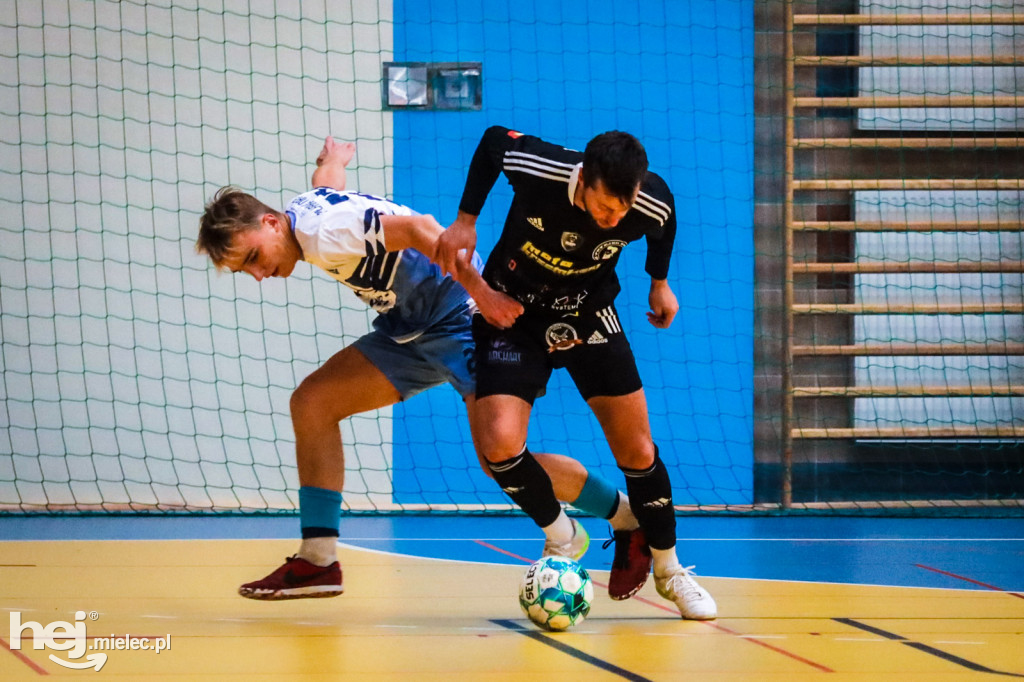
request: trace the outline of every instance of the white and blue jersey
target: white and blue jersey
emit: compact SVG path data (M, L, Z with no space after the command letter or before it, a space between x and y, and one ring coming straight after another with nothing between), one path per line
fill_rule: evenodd
M321 187L297 196L284 208L306 261L323 269L335 279L352 289L359 298L379 314L373 323L375 329L399 343L411 341L456 311L473 305L466 291L449 276L445 276L426 256L415 250L386 251L380 215L415 215L414 211L403 205L369 195ZM478 255L474 254L474 264L479 270L482 264Z

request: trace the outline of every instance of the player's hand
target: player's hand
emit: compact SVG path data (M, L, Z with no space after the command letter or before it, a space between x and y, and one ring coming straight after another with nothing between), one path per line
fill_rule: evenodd
M497 328L506 329L512 326L517 318L524 312L523 306L517 301L504 293L489 289L476 299L478 309L488 323Z
M353 157L355 150L355 144L351 142L339 143L334 140L330 135L325 140L324 144L316 160L316 164L318 167L328 163L338 163L346 167Z
M460 211L458 217L454 223L438 237L435 252L432 259L441 269L443 274L457 274L457 259L470 260L475 249L476 236L475 223L475 216L470 216Z
M652 280L649 296L649 304L651 309L647 314L648 321L657 328L668 328L671 324L679 309L679 305L676 297L669 286L666 280Z

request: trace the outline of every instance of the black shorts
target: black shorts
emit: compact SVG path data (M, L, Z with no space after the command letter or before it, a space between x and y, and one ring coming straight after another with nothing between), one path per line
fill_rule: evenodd
M642 385L631 348L622 330L614 305L599 310L561 316L539 316L526 313L509 329L502 330L488 324L480 314L473 318L473 335L476 348L477 398L493 395L514 395L532 404L536 398L543 395L553 369L566 367L584 400L599 396L620 396L638 391Z

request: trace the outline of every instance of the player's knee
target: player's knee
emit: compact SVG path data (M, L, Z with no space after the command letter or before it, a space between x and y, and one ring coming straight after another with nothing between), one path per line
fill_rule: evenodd
M640 438L613 446L613 453L619 467L638 470L646 469L654 464L656 451L653 441L648 438Z
M515 442L502 439L499 434L492 433L485 435L478 435L475 439L475 444L482 463L486 471L488 462L494 464L506 461L515 457L523 451L523 443L522 439Z
M509 429L502 429L497 425L492 424L488 428L477 431L475 442L481 457L491 463L499 463L514 458L524 450L525 436L517 431Z
M491 463L497 463L509 460L522 452L526 441L526 435L518 425L510 423L506 418L486 419L476 418L471 425L475 447L482 464Z
M314 374L304 379L292 394L290 401L290 409L293 422L297 424L324 423L336 423L351 414L345 409L344 404L339 395L323 382L319 381L317 376Z
M314 401L311 395L313 392L305 380L292 394L290 400L290 412L293 422L298 423L304 423L309 420L312 415Z

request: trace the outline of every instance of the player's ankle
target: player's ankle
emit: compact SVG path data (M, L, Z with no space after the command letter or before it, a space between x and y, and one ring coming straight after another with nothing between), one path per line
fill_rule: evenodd
M556 545L564 545L572 541L575 534L575 529L570 519L563 510L553 523L543 528L543 530L549 542Z
M325 537L304 538L296 555L301 558L317 566L325 567L330 565L337 561L337 536L323 536Z
M663 550L656 549L652 547L650 549L653 561L653 571L656 576L665 576L681 565L678 559L676 552L675 547Z

